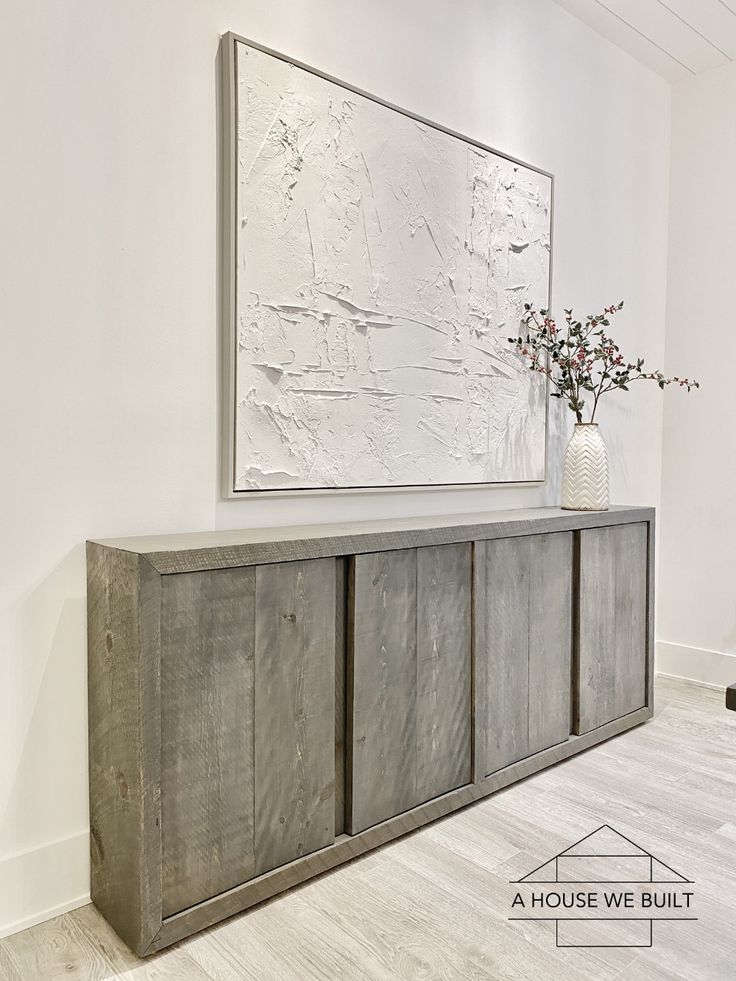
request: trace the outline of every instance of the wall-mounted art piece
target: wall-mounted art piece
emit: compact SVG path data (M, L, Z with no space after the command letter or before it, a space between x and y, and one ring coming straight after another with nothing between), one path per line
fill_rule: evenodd
M252 491L531 482L544 480L546 448L546 387L543 378L530 370L506 340L517 333L524 303L549 305L552 176L231 34L223 39L225 243L224 491L229 496Z

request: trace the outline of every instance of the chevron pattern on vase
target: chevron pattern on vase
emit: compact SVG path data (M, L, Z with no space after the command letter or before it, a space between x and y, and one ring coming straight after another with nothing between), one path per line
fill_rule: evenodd
M570 441L565 451L562 490L562 508L572 510L601 511L607 510L609 505L609 478L607 449L596 424L576 424Z

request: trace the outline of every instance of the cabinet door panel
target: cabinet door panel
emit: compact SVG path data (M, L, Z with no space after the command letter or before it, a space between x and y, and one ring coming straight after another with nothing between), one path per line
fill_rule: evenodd
M253 697L254 671L254 572L251 567L167 576L162 578L161 669L162 720L161 800L162 822L162 882L164 917L232 887L254 875L253 775L254 755Z
M464 544L358 555L351 562L349 653L349 832L353 834L470 781L470 622L471 546Z
M570 731L572 624L572 534L564 532L487 541L476 544L475 598L476 750L475 779L480 778L569 738Z
M612 527L584 530L578 533L578 597L579 609L576 644L576 694L575 733L581 734L643 707L646 703L647 666L647 570L648 556L647 527L644 522Z
M335 840L335 560L323 559L164 576L162 584L162 775L161 794L163 869L162 876L163 916L169 916Z

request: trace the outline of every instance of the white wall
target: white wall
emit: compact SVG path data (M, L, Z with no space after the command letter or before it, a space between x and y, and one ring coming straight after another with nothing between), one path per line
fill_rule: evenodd
M733 188L736 171L736 130L733 119L736 96L736 67L730 66L694 78L673 88L671 197L666 359L669 372L697 378L703 387L695 394L668 393L665 412L658 609L658 669L718 685L736 681L736 577L733 566L736 553L736 465L733 367L736 362L736 336L732 311L736 262L736 195Z
M557 500L559 441L552 444L552 480L547 488L461 490L223 502L218 498L216 58L219 34L232 29L353 82L362 88L556 173L554 294L559 306L575 303L583 314L625 296L628 305L617 330L633 351L659 362L663 355L664 296L669 135L669 86L548 0L200 0L5 0L0 11L0 114L4 127L0 172L0 319L3 337L0 618L0 929L9 930L82 899L87 891L84 538L90 537L520 506ZM614 459L613 499L623 503L657 503L660 478L661 401L643 386L600 414Z

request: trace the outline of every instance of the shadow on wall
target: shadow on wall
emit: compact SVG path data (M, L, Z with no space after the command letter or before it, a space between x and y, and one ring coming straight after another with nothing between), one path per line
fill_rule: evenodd
M547 479L544 488L544 504L548 506L559 506L561 498L562 472L562 463L566 446L570 436L570 428L569 411L561 399L549 399L548 421L547 464Z
M0 809L0 856L14 854L48 844L50 839L84 832L88 822L87 781L86 629L85 547L78 544L52 572L15 605L22 632L16 656L21 662L12 667L18 699L12 709L9 736L20 751L10 761Z
M611 420L611 425L601 422L601 434L607 447L611 477L612 494L616 493L613 479L615 466L615 478L616 484L625 487L631 486L629 462L631 448L624 435L625 432L631 432L630 422L626 417L633 417L633 409L620 404L607 407L606 419ZM626 503L620 499L612 496L612 503Z

